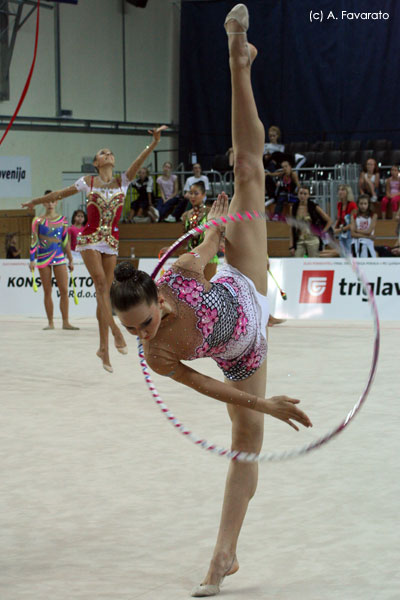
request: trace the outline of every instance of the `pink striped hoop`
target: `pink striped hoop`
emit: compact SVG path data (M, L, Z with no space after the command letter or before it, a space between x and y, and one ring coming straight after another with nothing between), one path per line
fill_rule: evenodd
M374 296L367 280L357 263L350 255L345 255L346 259L366 291L374 325L374 343L372 360L366 384L359 399L343 421L328 433L301 447L290 450L278 452L270 452L257 454L226 449L197 436L183 425L173 414L165 404L158 392L149 372L148 366L144 357L143 347L138 337L138 353L143 374L147 385L155 402L168 420L181 434L185 436L196 445L208 451L231 460L247 462L261 462L278 461L298 457L318 448L330 441L346 428L358 412L366 400L370 391L377 368L380 342L379 316ZM210 228L229 221L236 222L242 222L267 217L255 211L231 214L226 217L214 219L187 232L176 241L158 263L151 276L154 280L166 261L175 251L180 246L193 236ZM293 226L297 226L297 220L288 218L288 223ZM338 244L330 238L330 243L339 249Z

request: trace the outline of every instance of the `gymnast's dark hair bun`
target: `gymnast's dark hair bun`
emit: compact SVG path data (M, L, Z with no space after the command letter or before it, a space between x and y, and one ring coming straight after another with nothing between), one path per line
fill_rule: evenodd
M115 279L119 282L123 282L135 277L138 272L131 262L127 261L123 261L117 266L114 271Z
M138 304L145 302L149 305L158 301L158 294L157 287L151 277L146 273L135 268L132 263L128 261L119 263L114 272L115 279L111 288L110 296L112 305L114 309L124 312Z

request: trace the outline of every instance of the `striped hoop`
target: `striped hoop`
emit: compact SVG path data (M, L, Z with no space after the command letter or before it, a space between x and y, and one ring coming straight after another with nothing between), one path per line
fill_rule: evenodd
M364 274L353 257L346 255L346 259L366 291L374 325L374 342L372 359L367 381L359 399L344 419L333 429L321 437L301 447L290 450L278 452L268 452L259 454L229 450L197 436L179 421L164 403L151 378L142 345L138 337L138 353L142 370L145 380L154 400L170 423L182 434L196 445L208 451L231 460L247 462L264 462L285 460L306 454L320 447L330 441L345 429L353 419L367 399L377 369L380 341L379 317L374 295ZM194 228L180 237L169 249L158 263L151 276L154 280L164 264L175 251L190 238L207 229L231 222L243 222L267 217L255 211L247 211L243 213L237 213L214 219ZM291 218L286 221L292 226L304 227L304 223L300 223ZM338 244L333 239L326 237L327 241L339 249Z

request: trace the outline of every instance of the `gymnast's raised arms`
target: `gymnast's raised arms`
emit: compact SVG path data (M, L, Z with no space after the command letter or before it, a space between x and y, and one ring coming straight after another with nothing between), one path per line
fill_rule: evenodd
M161 138L161 132L167 129L167 125L163 125L153 130L147 130L153 136L153 140L140 154L133 162L130 166L126 171L127 180L132 181L135 177L137 172L145 160L151 153L158 144Z
M161 138L161 132L167 129L167 125L163 125L155 129L147 131L153 136L153 141L146 147L132 163L126 171L126 176L129 181L132 181L135 177L138 170L146 159L158 144ZM72 185L68 187L33 199L20 205L24 208L32 209L37 205L61 200L74 195L78 192L76 185ZM96 156L94 163L95 164L100 161L99 168L103 165L102 161L103 157L102 154L112 156L112 168L114 165L114 154L109 150L102 149ZM87 185L90 185L91 176L86 176L84 179Z

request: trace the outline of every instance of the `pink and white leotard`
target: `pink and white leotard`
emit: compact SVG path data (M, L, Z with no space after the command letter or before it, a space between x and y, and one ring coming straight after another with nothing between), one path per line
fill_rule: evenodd
M212 357L222 370L226 378L235 381L246 379L256 371L265 359L267 352L266 330L269 314L267 298L257 291L253 282L233 267L226 263L212 279L208 291L200 278L190 271L176 267L169 269L157 282L160 291L173 294L178 303L183 303L193 315L190 320L196 324L197 335L192 335L194 342L192 349L182 359L189 360L205 357Z

